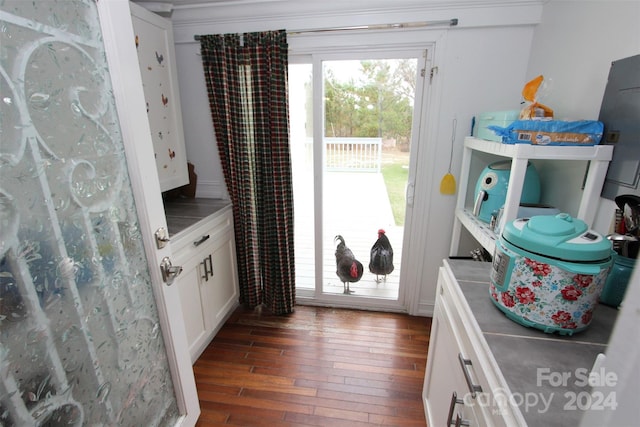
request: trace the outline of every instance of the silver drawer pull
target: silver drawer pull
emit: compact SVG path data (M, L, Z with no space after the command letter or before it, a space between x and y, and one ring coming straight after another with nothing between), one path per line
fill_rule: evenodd
M193 242L194 246L198 246L204 242L209 239L210 235L204 235L198 240Z
M454 391L452 395L447 420L447 426L449 426L456 423L457 422L453 419L453 415L455 410L455 405L458 404L464 404L463 400L457 398L457 392Z
M470 426L470 422L468 420L464 420L460 414L459 412L456 416L455 427L462 427L460 426L468 427Z
M472 361L463 357L461 353L459 353L458 358L466 380L469 390L471 393L472 398L476 398L477 392L482 392L482 387L479 385L475 384L474 385L467 367L472 365Z
M206 281L208 281L209 277L213 277L214 273L213 271L212 256L213 255L209 254L208 257L204 258L202 262L200 263L203 267L204 271L204 275L200 277Z

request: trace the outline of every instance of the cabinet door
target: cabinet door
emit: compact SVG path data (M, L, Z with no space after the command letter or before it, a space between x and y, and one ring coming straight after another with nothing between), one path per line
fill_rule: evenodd
M473 409L463 402L473 402L469 394L465 380L458 361L459 348L457 344L453 330L442 304L437 303L434 312L430 337L429 353L423 395L427 420L427 424L433 427L454 425L458 416L463 420L468 421L468 426L478 426Z
M203 303L203 309L206 326L209 331L217 331L221 326L231 308L236 302L238 294L237 273L234 241L232 228L228 228L226 232L216 239L206 266L207 270L201 277L201 291Z
M200 289L200 283L202 271L202 251L194 256L189 257L186 259L176 257L176 262L183 267L183 271L177 279L174 285L179 287L180 302L184 318L186 331L187 341L192 362L194 361L194 354L196 351L207 338L207 329L203 312L203 307Z
M132 21L135 33L135 40L152 138L156 163L162 192L185 185L189 182L181 109L178 87L174 43L171 21L131 2Z

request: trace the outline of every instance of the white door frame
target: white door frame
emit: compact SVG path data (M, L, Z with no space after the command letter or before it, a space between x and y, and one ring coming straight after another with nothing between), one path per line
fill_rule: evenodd
M126 158L153 288L178 404L182 416L177 425L194 426L199 416L200 411L193 370L191 364L177 286L168 286L164 284L159 266L163 257L172 255L170 243L162 249L156 249L154 233L160 227L167 227L159 180L155 160L142 83L134 41L134 34L128 0L101 0L97 4L112 83L124 144Z
M345 60L403 58L418 57L418 65L412 126L410 162L408 182L407 205L402 260L408 259L409 241L411 234L413 208L412 199L418 161L418 152L421 143L425 143L424 126L426 122L426 110L428 94L426 89L432 56L430 52L432 48L432 43L399 43L393 46L382 45L371 48L344 46L300 57L311 58L313 81L313 94L323 94L322 62L329 60ZM355 298L346 299L341 295L334 295L323 293L323 278L321 274L316 273L316 282L313 303L328 304L340 306L395 311L406 311L410 313L414 311L413 300L415 294L419 294L420 282L407 279L414 276L406 273L407 269L403 268L401 272L398 299L393 301L359 296ZM323 253L322 183L323 157L323 146L314 141L322 141L324 133L324 96L313 96L314 143L313 147L314 169L314 192L315 218L314 237L316 254ZM320 256L315 258L315 272L323 272L323 262Z

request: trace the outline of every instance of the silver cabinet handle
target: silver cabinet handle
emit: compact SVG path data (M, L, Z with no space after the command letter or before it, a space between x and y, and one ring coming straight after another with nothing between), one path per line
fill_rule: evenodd
M476 383L474 385L467 367L472 365L472 361L463 357L461 353L459 353L458 358L462 369L470 392L471 392L472 398L476 399L477 392L482 392L482 387Z
M207 240L209 239L210 235L204 235L198 240L193 242L194 246L196 246L196 247L203 243Z
M465 402L461 399L457 399L457 392L454 391L452 395L446 425L449 426L453 424L457 421L454 421L453 416L455 409L455 405L458 404L462 404Z
M204 271L204 275L200 277L202 278L206 281L208 281L209 277L213 277L213 273L212 256L213 255L209 254L208 257L204 258L202 262L200 263L203 267Z
M212 256L210 253L208 257L209 263L209 273L210 277L213 277L214 274L212 260Z
M461 416L459 412L456 416L455 427L462 427L460 426L468 427L470 426L470 422L468 420L464 420L462 416Z

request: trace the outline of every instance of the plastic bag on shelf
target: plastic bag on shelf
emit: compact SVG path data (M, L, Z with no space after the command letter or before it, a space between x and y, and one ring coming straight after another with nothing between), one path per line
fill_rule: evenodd
M540 75L526 83L522 91L522 96L528 104L520 111L520 119L523 120L539 118L553 118L554 116L553 110L549 107L538 102L538 100L541 96L538 91L542 85L542 90L539 92L544 92L549 90L550 85L547 84L543 85L544 77Z
M602 122L589 120L567 121L545 120L516 120L507 127L489 126L488 128L502 138L502 142L508 144L517 144L522 143L526 144L555 146L574 145L586 146L599 144L603 135L604 126Z

